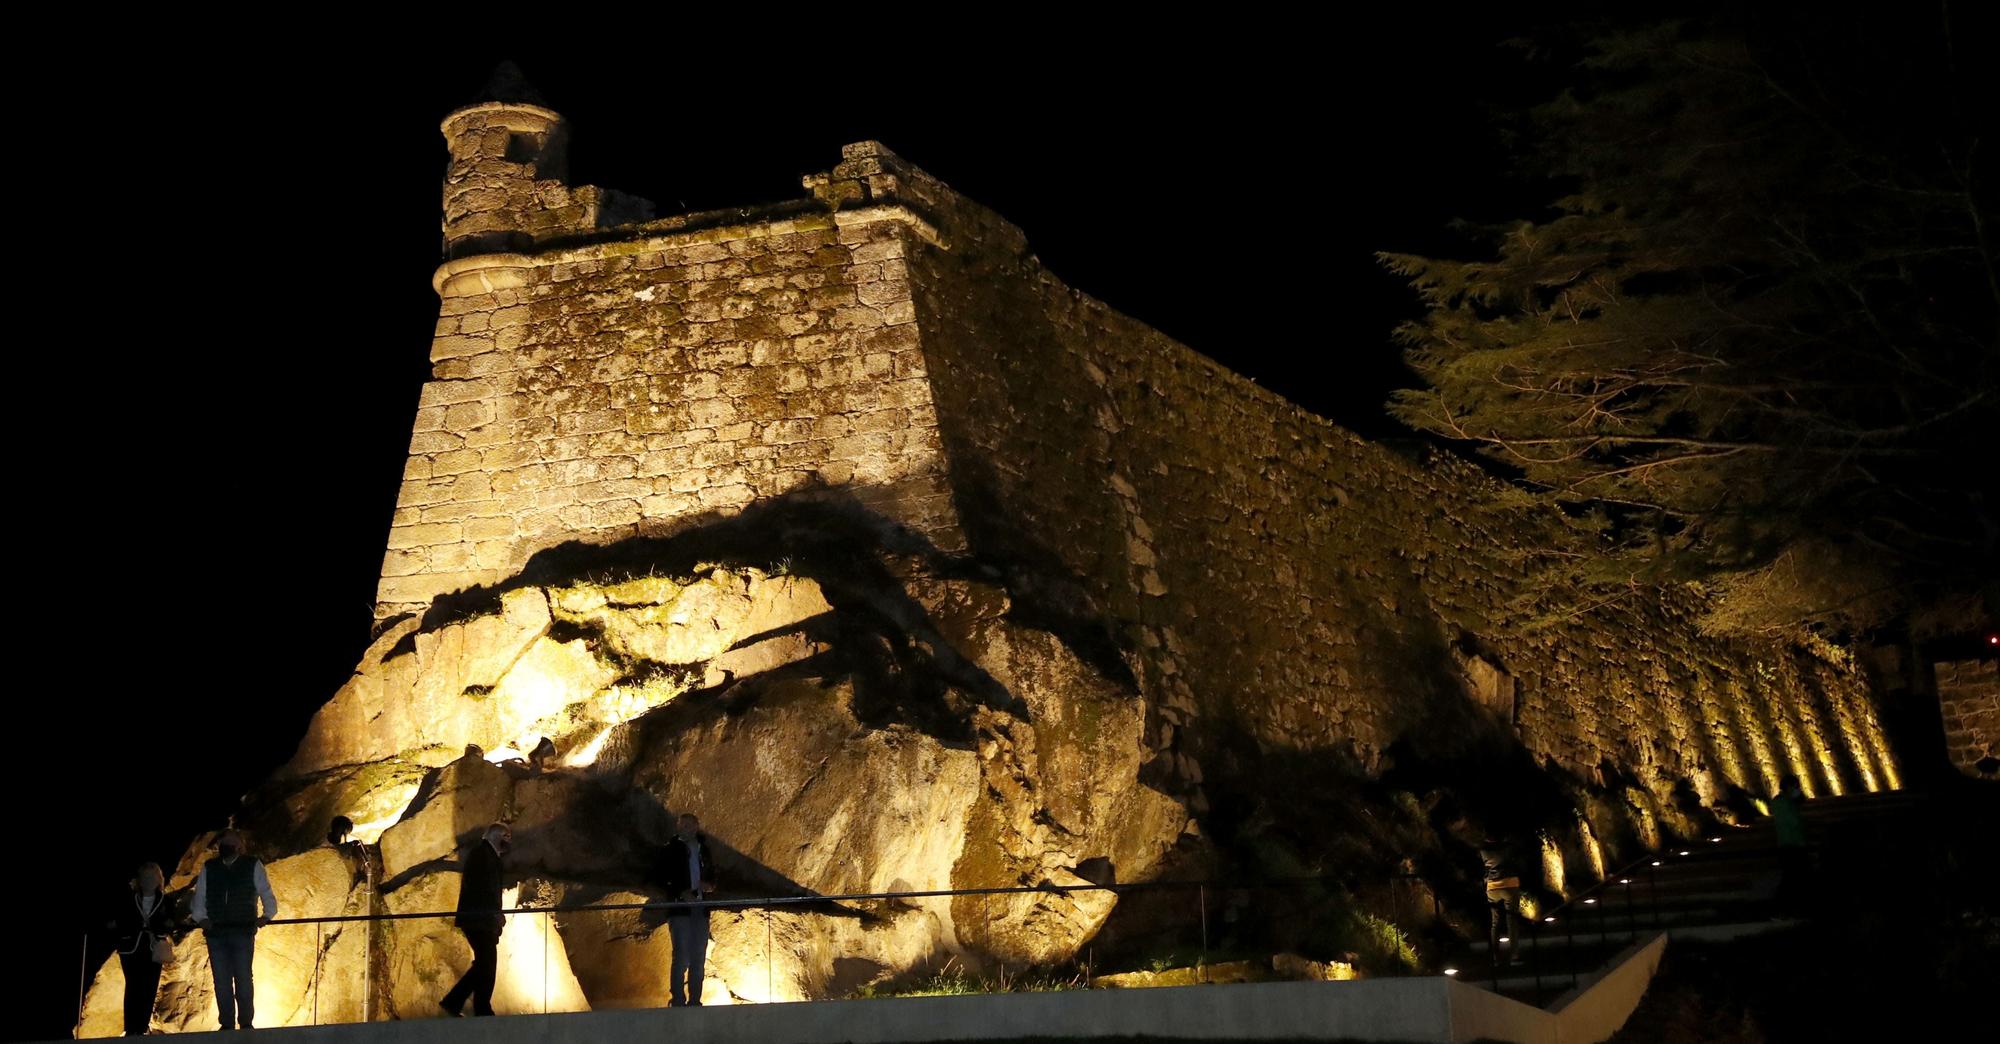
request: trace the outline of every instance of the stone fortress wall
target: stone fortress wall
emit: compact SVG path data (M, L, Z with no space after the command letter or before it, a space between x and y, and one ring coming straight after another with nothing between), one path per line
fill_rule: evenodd
M1371 771L1435 702L1467 693L1547 761L1600 784L1611 771L1661 796L1684 779L1709 803L1732 784L1760 793L1794 770L1814 793L1893 785L1895 775L1861 676L1840 652L1713 638L1695 631L1693 596L1653 590L1530 630L1510 624L1509 606L1527 579L1522 556L1569 540L1552 508L1512 508L1502 487L1459 460L1370 444L1060 283L1031 255L1020 231L870 141L847 147L842 164L806 180L814 198L764 208L614 224L643 205L543 175L560 169L560 117L537 108L490 103L448 118L447 261L435 279L443 302L380 586L379 617L422 610L435 596L512 577L535 553L573 539L596 543L679 531L773 498L839 492L949 550L1064 571L1140 660L1161 703L1147 738L1198 786L1204 745L1222 734Z
M1950 763L1963 773L1978 778L1992 779L2000 775L2000 665L1991 660L1966 660L1935 664L1935 686L1942 711L1946 753Z
M460 112L444 124L455 161L447 187L447 237L455 254L434 280L443 300L432 348L434 378L422 391L378 596L378 618L423 608L437 595L510 577L536 552L574 538L606 544L630 536L667 534L698 520L806 488L847 488L949 546L953 530L930 395L901 257L909 240L931 234L906 211L887 208L836 214L815 206L770 208L757 216L697 215L625 227L597 237L589 208L550 209L545 202L602 195L537 178L537 167L506 160L503 136ZM463 179L504 209L476 214L478 232L457 234L472 218L453 218ZM535 254L472 251L481 242L521 247L562 241ZM458 134L492 138L481 151Z
M1126 624L1165 694L1165 738L1191 726L1249 736L1259 749L1327 755L1373 775L1385 749L1435 717L1438 701L1471 700L1548 763L1599 786L1623 778L1664 799L1684 779L1704 804L1716 804L1732 784L1761 795L1793 771L1814 795L1893 786L1897 778L1864 677L1843 650L1709 637L1697 632L1695 595L1652 589L1572 617L1525 628L1512 604L1532 580L1525 557L1579 546L1554 507L1525 501L1467 463L1437 452L1407 455L1363 440L1056 280L1026 250L1017 230L913 170L899 177L939 218L952 248L920 243L912 263L919 327L960 503L991 506L964 514L974 550L989 554L1055 558L1090 581L1101 608Z

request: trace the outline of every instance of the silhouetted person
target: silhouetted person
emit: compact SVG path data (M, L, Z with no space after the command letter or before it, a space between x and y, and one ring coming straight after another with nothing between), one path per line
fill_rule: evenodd
M676 836L662 847L657 877L671 901L691 903L716 892L709 850L695 814L685 813L679 816ZM705 907L677 907L669 910L667 919L672 947L669 988L670 1006L700 1006L709 936L709 909Z
M550 738L543 736L529 755L529 761L533 770L538 773L545 772L554 767L558 752L556 745Z
M157 863L141 863L109 926L114 936L124 978L124 1032L126 1036L148 1035L162 967L173 959L172 905L164 894L164 876Z
M1804 799L1800 778L1788 774L1782 778L1778 791L1767 803L1773 825L1780 867L1780 878L1775 900L1779 912L1788 914L1801 912L1809 888L1810 856L1802 810Z
M1505 838L1490 836L1479 844L1486 898L1489 909L1489 955L1497 968L1514 960L1507 948L1518 935L1519 906L1522 890L1518 863L1511 844Z
M276 917L278 905L262 861L244 854L241 834L233 828L224 831L216 841L218 855L205 863L194 886L191 915L205 935L210 957L220 1030L254 1027L254 989L252 977L256 931Z
M512 845L511 829L504 823L492 823L464 857L456 923L473 950L473 964L440 1002L441 1009L452 1018L462 1016L465 1002L470 997L476 1017L494 1015L491 1003L497 977L497 946L505 924L503 907L502 858Z
M351 819L344 815L337 815L331 820L326 840L330 846L339 847L346 845L354 829L354 825Z

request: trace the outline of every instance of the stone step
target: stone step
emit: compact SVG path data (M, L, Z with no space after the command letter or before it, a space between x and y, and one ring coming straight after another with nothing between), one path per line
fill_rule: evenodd
M1455 955L1453 966L1462 982L1483 989L1495 989L1503 994L1539 1006L1554 1000L1575 983L1587 982L1620 949L1661 929L1675 939L1727 940L1795 926L1803 922L1767 918L1781 866L1773 829L1767 822L1673 845L1625 873L1629 886L1616 878L1557 908L1555 923L1537 922L1508 947L1512 961L1495 969L1485 939L1473 940ZM1817 845L1835 837L1849 842L1872 835L1889 845L1896 834L1923 829L1908 813L1919 803L1911 794L1883 793L1814 800L1804 806L1809 834Z
M1854 818L1877 817L1914 810L1922 807L1921 802L1913 801L1877 802L1862 804L1824 804L1809 801L1801 808L1802 815L1809 819Z
M1777 871L1781 864L1774 858L1752 864L1708 867L1684 866L1670 870L1655 869L1650 875L1641 870L1629 876L1631 888L1636 894L1655 887L1662 892L1669 890L1686 890L1697 887L1715 890L1730 890ZM1614 877L1601 891L1623 892L1627 886Z
M1669 852L1658 857L1658 866L1649 860L1627 870L1623 876L1643 877L1649 869L1655 876L1665 873L1704 873L1725 872L1733 868L1745 868L1776 861L1779 849L1773 844L1754 847L1740 846L1726 852L1704 853L1685 857Z
M1634 933L1645 934L1653 930L1685 928L1746 919L1757 911L1753 909L1727 909L1716 906L1675 911L1664 911L1656 918L1648 911L1636 911L1636 920L1629 920L1622 915L1602 919L1578 920L1572 923L1543 924L1536 930L1522 932L1511 946L1522 951L1532 949L1561 950L1595 944L1604 939L1617 939ZM1468 953L1483 954L1489 950L1488 941L1482 939L1469 942L1463 950Z
M1572 894L1576 896L1593 895L1605 899L1622 896L1628 891L1635 896L1681 894L1700 892L1728 893L1754 888L1764 879L1779 872L1781 864L1774 860L1768 863L1739 868L1732 868L1726 872L1694 872L1638 874L1626 879L1614 877L1600 885L1575 889Z
M1774 877L1770 884L1723 891L1706 891L1650 896L1642 891L1635 892L1629 904L1622 895L1612 895L1596 903L1579 903L1541 911L1540 917L1556 916L1558 920L1588 923L1603 919L1622 921L1635 917L1643 920L1658 914L1683 916L1698 912L1730 912L1767 903L1775 893L1777 884Z
M1568 903L1575 904L1587 897L1596 898L1601 902L1621 902L1628 893L1637 901L1644 901L1653 896L1661 898L1695 896L1703 894L1728 894L1756 890L1762 881L1778 873L1779 865L1775 863L1752 871L1722 875L1674 875L1658 876L1651 880L1643 876L1632 879L1631 885L1620 884L1617 878L1600 887L1574 890Z
M1579 981L1586 979L1607 959L1635 939L1648 937L1652 932L1642 931L1622 936L1612 932L1607 943L1598 943L1589 948L1578 946L1576 956L1587 959L1574 963L1559 963L1552 952L1544 952L1538 969L1542 1001L1528 1000L1537 993L1537 968L1524 962L1508 964L1501 969L1497 984L1499 992L1532 1003L1542 1003L1570 987L1572 976ZM1680 927L1668 930L1670 939L1724 941L1798 926L1804 922L1794 920L1763 920ZM1488 990L1496 988L1491 967L1482 959L1455 964L1457 978L1465 984Z
M1548 951L1522 955L1499 968L1499 981L1504 991L1509 984L1532 986L1538 976L1544 986L1559 983L1567 985L1571 979L1585 978L1601 968L1610 958L1630 944L1634 936L1568 952ZM1465 959L1456 964L1456 977L1466 982L1493 983L1495 969L1484 955ZM1646 938L1649 933L1641 933L1636 938Z
M1923 795L1916 791L1905 789L1899 790L1858 791L1847 794L1808 799L1807 805L1832 805L1906 801L1911 802L1923 802Z
M1515 977L1532 979L1537 971L1545 981L1555 977L1569 978L1573 974L1584 975L1598 968L1611 956L1630 943L1632 937L1614 938L1604 945L1595 944L1570 951L1549 950L1521 955L1500 968L1502 981ZM1458 977L1467 981L1491 981L1493 969L1490 959L1484 955L1470 955L1456 964Z

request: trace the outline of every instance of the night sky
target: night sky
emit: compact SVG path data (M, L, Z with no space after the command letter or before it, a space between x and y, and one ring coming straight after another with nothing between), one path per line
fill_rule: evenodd
M33 133L12 154L36 190L15 196L17 255L39 266L41 285L12 302L19 485L16 542L30 566L15 629L15 740L29 755L13 786L28 819L18 841L44 850L9 861L10 898L29 910L16 993L47 999L4 1020L10 1039L65 1036L73 1014L81 926L145 858L170 867L192 834L221 825L236 799L289 756L313 712L345 679L367 644L373 594L435 316L443 114L472 100L497 60L512 57L572 125L572 179L651 197L662 214L799 197L798 175L831 167L842 143L873 138L1024 228L1039 257L1062 279L1363 435L1401 435L1379 408L1389 389L1406 382L1388 332L1416 308L1413 294L1374 264L1374 250L1448 250L1447 220L1525 213L1544 194L1506 179L1488 106L1513 107L1549 92L1551 83L1496 43L1531 24L1415 9L1391 23L1229 32L1192 24L1167 35L959 28L903 41L856 23L701 31L667 21L626 34L602 18L573 50L351 39L310 30L281 47L106 45L81 51L48 97L19 99Z

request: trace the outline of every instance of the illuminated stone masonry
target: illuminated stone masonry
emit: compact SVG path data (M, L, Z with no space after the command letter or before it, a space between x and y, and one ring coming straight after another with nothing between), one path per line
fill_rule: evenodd
M699 215L616 230L618 238L524 254L472 254L446 263L434 281L444 299L432 351L435 378L423 390L380 588L378 616L420 609L436 595L513 576L533 553L574 538L606 543L626 537L663 535L766 499L808 489L847 489L949 547L956 541L904 259L911 244L937 235L907 208L879 207L836 213L816 205L773 208L761 216ZM537 202L562 188L551 184L525 197ZM447 135L466 124L454 116Z
M2000 778L2000 662L1970 660L1935 664L1936 688L1943 717L1947 756L1952 764L1968 775L1986 779Z
M1020 230L869 141L848 146L833 171L805 178L810 200L624 224L565 202L611 198L542 175L560 167L561 118L542 108L489 103L448 117L447 260L434 281L444 300L380 587L377 615L386 620L464 588L509 583L536 555L573 540L602 545L699 529L757 504L822 497L852 501L947 553L1057 576L1073 613L1091 618L1153 702L1146 736L1193 800L1226 737L1374 775L1396 744L1422 743L1442 707L1455 734L1498 725L1551 765L1600 787L1633 786L1663 801L1677 786L1711 807L1735 791L1766 792L1791 771L1814 793L1893 786L1896 776L1864 682L1844 650L1708 638L1693 628L1699 597L1683 589L1644 591L1587 612L1521 623L1527 555L1559 553L1572 537L1552 507L1525 502L1456 459L1371 445L1060 283L1034 259ZM461 217L473 185L489 209Z
M1446 457L1415 461L1363 442L1056 281L1030 254L1021 232L869 141L849 146L832 172L807 178L811 200L607 227L609 211L558 205L607 197L543 176L560 168L561 119L546 109L490 103L448 117L447 261L434 281L444 299L380 586L379 617L421 610L436 596L513 577L534 554L562 543L668 535L773 498L840 491L950 551L1061 564L1140 653L1170 734L1196 717L1301 751L1335 751L1370 772L1436 693L1469 672L1508 686L1506 717L1534 750L1599 781L1607 764L1641 780L1691 780L1707 801L1731 784L1763 790L1789 769L1820 789L1885 785L1891 772L1858 676L1840 655L1706 639L1691 629L1692 595L1657 591L1521 638L1493 624L1523 574L1517 553L1558 523L1529 509L1495 529L1495 484ZM474 195L490 208L463 216Z

